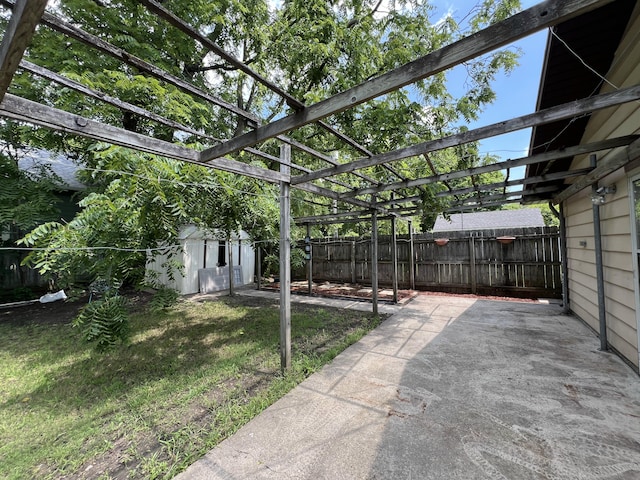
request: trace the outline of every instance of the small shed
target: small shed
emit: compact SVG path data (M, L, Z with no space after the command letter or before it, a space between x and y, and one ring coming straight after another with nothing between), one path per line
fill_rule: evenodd
M447 219L442 216L437 217L432 232L471 231L493 229L523 228L534 227L544 227L545 223L540 209L532 208L512 210L503 210L453 214Z
M204 231L195 226L191 225L183 228L179 235L179 241L180 249L177 255L170 259L166 254L153 255L150 251L147 266L148 274L156 275L159 284L176 289L180 294L207 293L229 289L229 248L231 249L234 278L234 286L238 286L250 284L254 282L255 251L247 233L243 231L229 242L221 239L213 233ZM181 272L174 272L173 278L168 274L166 266L168 261L172 261L183 267Z

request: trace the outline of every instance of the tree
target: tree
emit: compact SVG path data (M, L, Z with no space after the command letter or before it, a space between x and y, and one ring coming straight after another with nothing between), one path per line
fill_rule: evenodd
M220 172L38 129L28 129L25 138L32 144L64 152L86 166L92 190L81 202L83 210L70 224L49 223L39 227L26 237L23 243L46 248L30 257L42 272L55 272L59 282L72 282L80 271L89 272L92 278L105 278L111 288L141 281L145 253L103 249L108 246L131 250L154 248L173 243L179 227L187 222L229 234L242 228L254 234L277 239L277 194L274 187ZM485 0L473 11L465 27L452 18L432 19L428 2L402 1L393 3L390 11L381 11L382 2L354 0L338 3L326 0L289 0L276 7L266 0L203 2L168 0L161 4L261 75L271 79L296 98L311 104L401 65L511 14L520 4L514 0ZM13 93L152 137L195 146L242 133L250 127L247 118L230 113L183 92L169 82L154 78L47 28L39 28L27 55L29 60L93 88L183 124L203 135L182 131L83 96L23 71L11 87ZM55 13L95 35L194 84L266 121L293 111L287 102L250 76L216 56L133 0L62 0L51 5ZM468 90L458 99L447 92L445 72L327 119L330 124L376 154L457 131L460 120L472 119L495 97L490 84L496 73L515 67L516 54L506 48L468 64ZM348 161L363 155L358 149L344 146L335 136L314 124L292 132L292 136L323 152L335 152L339 161ZM297 191L293 208L310 213L329 213L321 200ZM413 175L428 168L424 158L412 158L396 163L398 171ZM465 161L448 152L431 155L444 172ZM292 160L312 170L326 165L316 158L294 149ZM278 166L244 152L236 155L236 159L274 169ZM364 172L383 183L393 178L387 170L374 166ZM277 142L269 141L259 147L267 153L277 155ZM356 176L344 175L342 179L361 187ZM93 250L68 250L65 245L73 245ZM403 191L413 196L422 190Z

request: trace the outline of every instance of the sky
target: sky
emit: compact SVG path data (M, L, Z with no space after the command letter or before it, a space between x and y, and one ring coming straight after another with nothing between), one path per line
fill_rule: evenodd
M539 88L543 58L546 45L547 29L513 43L521 52L518 65L509 75L500 75L493 87L497 97L493 103L485 108L478 120L468 124L469 129L484 126L526 114L534 112ZM529 148L531 128L487 139L480 142L480 152L498 155L503 160L526 156ZM432 0L440 16L449 13L458 20L465 16L479 0ZM461 85L466 75L462 67L456 67L448 75L451 84L449 88L455 91L456 85ZM525 166L510 171L510 179L520 178L524 176ZM540 2L535 0L520 0L523 10Z

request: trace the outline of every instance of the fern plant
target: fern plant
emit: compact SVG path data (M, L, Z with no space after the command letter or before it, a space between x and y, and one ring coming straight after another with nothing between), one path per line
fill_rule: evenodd
M127 305L127 301L124 297L117 295L112 295L92 302L87 305L74 320L74 327L81 328L84 336L87 341L96 343L97 350L103 351L113 347L118 344L127 340L129 332L129 327Z
M149 307L151 311L156 312L164 310L172 306L177 302L179 297L179 293L174 289L163 287L157 290L157 291L152 298L149 303Z

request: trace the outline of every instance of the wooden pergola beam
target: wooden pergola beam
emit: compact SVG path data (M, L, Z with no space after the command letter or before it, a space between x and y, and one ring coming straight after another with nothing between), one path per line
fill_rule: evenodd
M10 20L4 33L0 47L0 101L2 100L7 91L27 47L30 43L47 4L47 0L18 0L15 4Z
M305 224L306 223L319 221L326 220L336 220L349 218L356 217L366 216L370 216L372 210L363 210L322 215L318 215L302 217L298 217L294 219L297 223Z
M310 181L375 165L386 162L390 162L471 142L515 131L577 116L590 113L598 110L638 100L640 96L640 85L571 102L512 119L434 140L425 142L408 147L334 167L314 172L314 173L292 178L292 184ZM371 194L371 189L363 189L356 194ZM385 186L380 191L384 191L397 183ZM503 168L514 168L507 165ZM412 186L421 185L418 183Z
M226 51L221 47L204 35L201 34L193 27L154 0L138 0L138 2L144 5L147 9L163 19L176 28L195 40L208 50L214 53L231 65L258 81L269 89L284 98L289 106L296 109L303 108L304 104L275 84Z
M522 199L508 199L503 201L489 202L485 204L479 205L467 205L452 207L445 210L446 213L455 213L472 210L477 210L482 208L486 208L499 207L505 204L521 203Z
M100 51L124 63L152 76L175 86L186 92L246 119L256 125L259 123L259 119L254 115L247 112L234 105L217 98L185 81L144 60L89 33L51 14L45 12L42 18L42 23L55 30L65 35ZM7 0L0 0L0 4L13 8L14 4Z
M46 79L69 88L90 97L111 105L121 110L129 112L172 128L204 138L219 141L210 135L174 121L150 111L88 87L80 83L54 72L25 60L20 63L20 68ZM249 151L254 149L246 149Z
M339 193L310 183L293 186L294 188L312 193L335 200L339 200L343 202L348 203L364 208L371 208L371 204L365 201L353 198L347 198L343 199L339 198Z
M163 19L209 50L217 55L228 63L251 77L284 99L289 106L297 110L305 108L305 104L291 95L276 84L263 76L251 68L243 62L227 52L221 47L173 13L154 0L137 0L149 10ZM317 121L318 125L332 134L345 143L368 156L373 155L370 151L350 137L340 132L330 125L321 121ZM395 174L394 170L390 167L386 166L388 170Z
M228 154L256 144L291 130L341 112L372 99L443 71L464 62L513 42L523 37L606 4L613 0L566 0L562 2L547 0L500 22L494 24L476 33L389 72L299 111L293 114L230 140L223 144L203 151L203 159L207 160Z
M534 188L535 189L513 191L505 193L495 194L477 195L460 201L451 203L449 207L455 207L467 205L476 205L477 207L481 207L486 203L492 203L505 200L515 199L522 200L527 196L537 195L545 193L551 193L560 191L561 187L557 186L550 186Z
M406 188L475 175L543 162L627 145L635 140L638 136L626 136L583 145L579 145L560 150L499 162L493 164L407 181L393 183L376 187L371 187L344 193L342 196L363 195L402 188ZM579 109L588 112L597 105L613 102L615 104L624 103L640 97L640 86L635 86L625 92L620 91L614 92L614 96L605 99L600 96L599 101L594 97L574 102L573 104L581 103L584 107ZM478 129L422 144L430 151L484 138L485 134L475 133L490 127L483 127ZM543 120L548 109L540 112L543 115L532 114L524 117L535 117L535 124L547 123ZM520 117L497 125L514 124L518 123L524 118ZM564 112L563 118L571 117L575 114ZM625 100L620 102L619 93ZM468 136L473 138L467 141ZM442 147L443 142L447 145ZM296 180L291 181L295 184ZM412 149L417 147L408 147ZM587 102L590 106L586 106Z
M185 147L98 122L73 114L12 95L8 93L0 104L0 115L8 118L75 134L101 141L187 162L203 165L199 160L199 152ZM289 177L277 172L257 167L229 159L223 158L211 163L210 167L271 182L287 181Z
M640 156L640 138L624 148L614 152L604 158L592 171L585 175L560 193L553 199L553 203L558 204L562 202L583 189L591 185L632 161L636 159Z
M484 191L515 186L520 186L555 181L584 175L592 171L591 167L570 171L558 172L544 175L488 184L476 184L475 186L444 191L436 193L435 196L439 198L451 196L462 195L470 193L480 193ZM391 199L387 201L377 203L378 206L382 206L399 205L404 203L417 202L421 201L421 196L417 195L408 197Z

